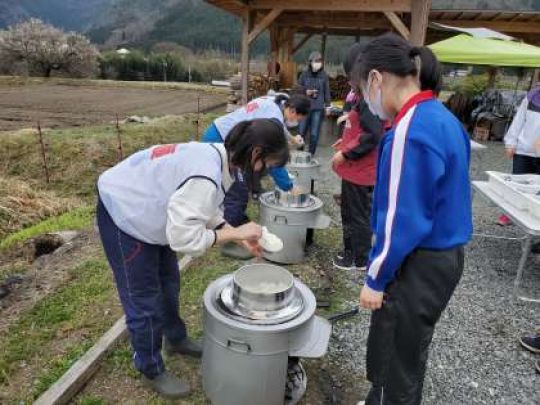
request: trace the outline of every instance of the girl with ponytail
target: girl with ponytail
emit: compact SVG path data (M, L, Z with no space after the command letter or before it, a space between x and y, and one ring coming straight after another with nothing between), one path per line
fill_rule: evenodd
M394 34L386 34L369 42L354 64L352 76L354 85L360 89L370 110L382 119L393 121L393 126L384 136L379 145L376 184L373 199L372 225L374 234L374 243L369 256L365 283L360 295L360 306L373 310L367 348L367 376L373 385L365 404L420 404L429 346L437 322L460 279L464 265L464 246L472 235L472 222L469 171L470 141L461 123L435 98L441 87L441 68L436 58L428 48L411 46L408 42Z

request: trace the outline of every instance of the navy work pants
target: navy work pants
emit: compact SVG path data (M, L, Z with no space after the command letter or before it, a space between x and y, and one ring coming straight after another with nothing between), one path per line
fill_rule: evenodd
M125 233L116 226L100 199L97 206L97 219L100 235L107 259L112 269L120 299L126 316L126 321L134 354L135 367L149 378L153 378L165 371L161 353L163 335L173 344L181 342L186 336L186 327L179 315L179 300L180 274L176 254L169 246L153 245L138 240Z

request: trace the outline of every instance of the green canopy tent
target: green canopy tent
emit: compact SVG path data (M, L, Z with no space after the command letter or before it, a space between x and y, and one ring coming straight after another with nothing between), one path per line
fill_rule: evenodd
M519 42L488 38L477 38L465 34L461 34L430 45L429 46L441 62L446 63L475 65L506 66L530 68L540 68L540 47L534 46Z

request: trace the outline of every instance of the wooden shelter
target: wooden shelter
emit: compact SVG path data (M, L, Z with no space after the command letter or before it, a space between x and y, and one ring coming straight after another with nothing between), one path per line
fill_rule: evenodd
M205 0L209 3L241 18L243 22L241 67L242 73L242 100L246 103L248 90L249 50L250 44L264 31L268 29L270 33L272 75L275 75L276 61L281 66L280 81L283 87L289 87L294 84L296 67L291 57L314 35L322 35L322 48L320 52L325 53L327 35L364 36L373 36L392 30L398 33L415 44L422 45L426 42L426 35L432 41L443 39L450 35L448 32L428 29L429 21L459 27L482 27L500 31L533 43L540 43L540 12L520 11L462 10L432 10L432 0Z

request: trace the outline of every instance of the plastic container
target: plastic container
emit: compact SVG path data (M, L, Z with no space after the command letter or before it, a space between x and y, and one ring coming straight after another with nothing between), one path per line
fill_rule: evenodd
M498 195L511 205L521 210L529 210L531 203L527 197L540 193L540 175L531 174L519 175L513 175L505 173L491 171L487 171L488 181L492 190Z

